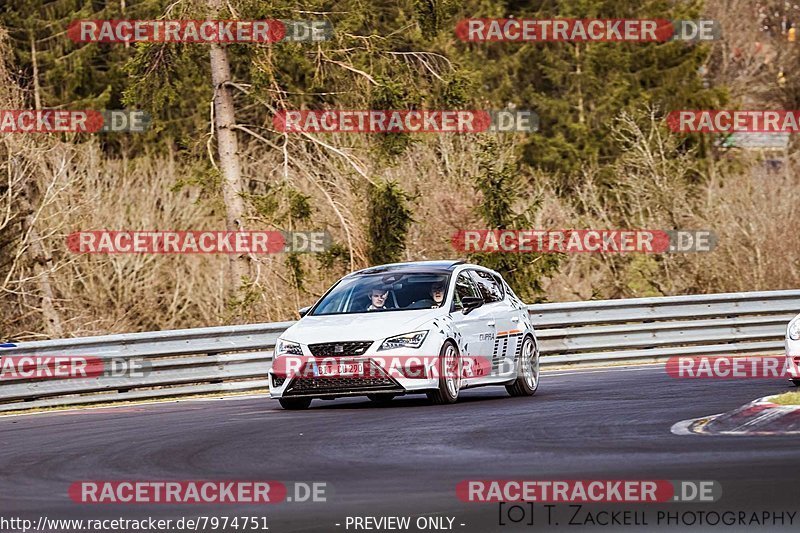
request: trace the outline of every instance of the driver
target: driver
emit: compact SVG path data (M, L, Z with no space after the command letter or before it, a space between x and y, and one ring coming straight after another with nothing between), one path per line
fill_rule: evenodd
M443 303L445 295L445 285L443 281L436 281L431 284L429 293L431 297L416 301L413 304L413 308L417 309L432 308L439 308Z
M368 306L367 311L382 310L386 310L385 304L387 300L388 294L388 289L381 288L373 288L370 293L370 298L371 304Z
M431 295L433 302L432 308L440 307L444 299L445 293L445 288L443 282L435 282L431 287Z

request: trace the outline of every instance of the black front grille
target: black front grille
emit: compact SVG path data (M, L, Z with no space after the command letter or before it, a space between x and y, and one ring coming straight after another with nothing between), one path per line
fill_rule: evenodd
M380 391L395 390L399 392L405 390L395 380L388 376L383 369L372 361L367 361L364 375L356 376L333 376L317 377L305 375L300 375L293 379L284 393L284 396L319 394L329 394L366 393L372 391Z
M291 387L291 391L296 392L300 392L338 390L349 390L371 388L390 388L395 386L395 382L389 378L373 377L338 377L310 378L302 377L295 380Z
M309 349L314 357L350 357L363 355L369 348L372 344L372 341L352 341L348 342L337 342L313 344L309 345Z

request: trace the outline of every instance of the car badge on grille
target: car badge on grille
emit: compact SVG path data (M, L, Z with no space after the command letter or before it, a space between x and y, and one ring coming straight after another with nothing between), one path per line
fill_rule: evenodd
M345 350L344 349L343 345L335 345L334 348L334 352L337 353L341 353Z

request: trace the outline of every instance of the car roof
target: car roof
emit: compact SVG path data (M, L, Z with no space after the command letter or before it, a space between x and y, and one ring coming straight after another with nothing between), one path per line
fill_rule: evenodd
M428 273L433 272L451 272L459 265L465 264L464 260L439 260L437 261L424 261L396 263L389 264L370 267L352 273L347 277L352 276L375 274L390 272L424 272Z

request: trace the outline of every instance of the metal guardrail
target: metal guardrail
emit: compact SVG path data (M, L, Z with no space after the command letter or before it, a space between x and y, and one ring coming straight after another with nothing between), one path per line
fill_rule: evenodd
M542 304L528 306L536 329L544 366L620 362L648 362L674 355L763 354L782 352L786 325L800 310L800 290L790 290ZM282 322L114 335L22 343L10 348L0 348L0 356L89 356L103 359L136 358L146 361L149 366L147 375L136 378L96 377L92 378L0 380L0 412L49 407L261 390L267 387L266 375L277 337L294 322Z

